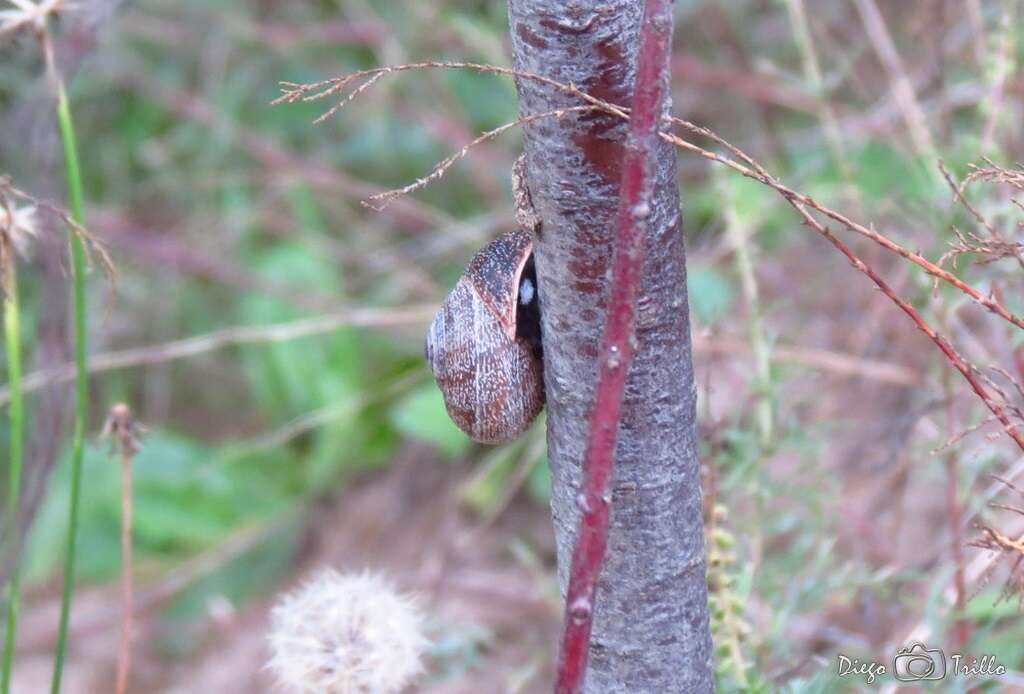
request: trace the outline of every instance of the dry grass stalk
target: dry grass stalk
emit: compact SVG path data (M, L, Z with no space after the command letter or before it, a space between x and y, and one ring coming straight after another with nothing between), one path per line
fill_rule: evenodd
M32 226L26 230L29 236L36 236L39 229L34 219L40 210L44 210L54 215L76 236L81 240L86 251L88 260L98 264L112 286L116 286L117 276L116 269L111 256L104 243L82 225L75 221L69 212L63 208L50 202L39 199L13 186L9 177L0 176L0 222L10 215L17 227L20 219L22 225L30 221ZM19 239L15 239L15 246L23 246L26 240L25 233ZM17 208L12 204L15 199L24 202L25 206Z
M974 526L982 532L982 536L970 542L970 546L990 550L1008 558L1012 561L1007 578L998 600L1009 599L1014 593L1018 595L1022 605L1024 605L1024 534L1006 533L988 524L979 523ZM1024 499L1024 491L1009 480L996 475L990 476L1008 489L1012 490ZM998 503L989 503L989 507L1008 511L1024 517L1024 508ZM990 575L997 563L993 563L985 575Z
M823 134L844 185L847 198L857 211L862 207L859 192L854 183L853 170L848 159L840 126L826 88L803 0L785 0L796 44L800 52L804 76L816 95L816 112L822 127Z
M994 40L996 44L993 48L985 81L991 85L991 91L988 99L983 106L983 112L987 112L986 122L982 132L981 147L982 151L992 150L1003 109L1006 84L1015 66L1015 33L1018 8L1018 3L1005 3L1000 18L999 26Z
M997 421L994 416L988 416L983 420L960 431L951 437L944 443L930 451L930 455L936 455L957 444L962 440L971 434L979 430L990 423Z
M1024 170L1019 169L1009 169L997 165L987 157L983 159L987 166L980 166L973 164L969 165L970 172L961 184L959 188L961 192L970 184L976 181L984 181L1005 184L1017 190L1024 191Z
M120 453L122 468L122 522L121 526L122 574L121 594L122 606L121 635L116 682L116 694L126 694L131 660L132 614L134 599L133 594L132 557L133 479L132 471L134 455L139 451L138 434L142 428L135 420L129 407L121 402L112 407L101 434L101 438L109 438Z
M860 15L870 42L874 51L888 74L893 97L903 117L915 149L923 159L935 161L937 151L931 134L926 116L915 94L913 83L907 73L901 58L883 17L874 0L853 0Z
M940 266L950 259L956 260L960 255L967 254L981 256L980 264L988 264L1004 258L1013 258L1024 268L1024 243L1007 239L1003 233L972 204L965 194L967 187L974 182L981 181L1008 185L1019 190L1024 189L1024 171L1001 167L986 158L987 167L970 166L970 173L958 185L942 162L938 163L940 171L953 194L954 198L987 232L987 238L971 231L963 232L955 226L951 228L958 240L950 244L951 248L939 260ZM1019 207L1020 203L1014 199L1013 203Z
M362 326L383 327L427 323L436 311L436 305L409 305L401 308L353 309L292 321L259 326L234 326L204 334L164 343L90 355L88 362L88 372L97 373L188 358L229 347L250 344L282 342L328 333L345 327ZM25 376L23 387L24 392L31 392L50 384L66 382L75 377L75 364L67 363L52 369L36 371ZM10 401L10 391L5 387L0 389L0 407Z

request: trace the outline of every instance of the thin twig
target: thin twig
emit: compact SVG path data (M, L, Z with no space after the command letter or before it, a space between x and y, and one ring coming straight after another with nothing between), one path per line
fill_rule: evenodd
M596 110L601 107L593 105L585 105L557 109L522 117L514 121L485 132L453 154L439 162L430 173L401 188L385 191L371 196L362 204L376 211L381 211L396 199L419 189L440 178L456 163L467 156L469 152L477 146L495 138L508 130L546 118L560 118L569 113L576 113Z
M919 266L929 274L955 287L983 307L1024 331L1024 319L1008 310L1002 303L965 282L947 270L895 242L873 229L856 222L842 214L823 205L811 197L798 192L783 184L769 174L746 154L711 131L678 118L671 118L672 123L707 137L721 144L749 164L745 165L729 158L702 148L672 133L662 132L661 138L705 158L722 164L747 177L760 182L774 189L791 205L799 211L798 206L810 208L837 222L847 229L871 240L879 245Z
M930 455L936 455L958 443L965 438L976 431L993 422L997 421L994 416L988 416L983 420L960 431L952 436L943 443L930 451Z
M774 405L771 390L770 349L765 329L755 269L755 247L751 232L737 210L736 203L728 184L723 177L717 176L719 189L723 199L727 242L733 252L742 290L749 314L747 322L749 326L748 334L754 359L755 387L757 394L755 417L760 441L763 446L769 446L773 435Z
M994 227L970 202L964 195L965 184L957 185L941 159L938 163L939 169L944 179L954 195L954 199L964 207L975 219L980 224L986 228L991 236L996 237L1000 236Z
M976 523L975 527L983 532L982 537L973 540L967 544L973 547L989 550L996 553L998 557L1007 556L1013 560L1004 585L996 602L1010 598L1014 593L1020 593L1022 602L1024 602L1024 574L1017 576L1024 561L1024 533L1007 534L992 526L981 523ZM1001 504L992 503L990 507L1011 511L1024 516L1024 510Z
M424 61L424 62L385 66L355 72L316 82L303 84L291 82L280 82L282 95L272 101L272 105L302 101L316 101L337 94L352 82L381 75L426 69L467 69L485 73L497 74L513 77L521 77L547 85L563 92L569 91L569 85L536 74L500 66L462 61Z
M731 152L740 162L698 146L666 129L659 134L662 139L711 161L720 163L743 175L773 188L792 205L802 204L832 219L851 231L867 238L890 251L917 265L930 275L948 283L967 295L978 304L1019 328L1024 329L1024 319L1011 312L993 297L988 296L935 263L893 241L875 230L859 223L778 181L750 156L709 129L675 117L666 117L666 126L679 126L719 144ZM562 83L534 73L498 66L465 62L445 62L431 61L370 69L308 84L282 83L283 95L272 103L291 103L296 101L321 99L355 80L381 74L389 74L420 69L468 69L486 73L505 75L538 82L580 99L600 110L628 121L630 110L594 97L571 84ZM1024 185L1024 173L1020 179L1007 181L1012 185Z
M809 226L829 241L850 260L854 267L871 279L874 284L910 318L920 330L926 334L956 369L960 372L971 387L997 419L1002 423L1004 430L1017 444L1024 452L1024 436L1010 419L1003 406L991 396L977 375L977 370L964 360L948 341L936 332L924 319L917 310L901 297L870 267L851 251L849 247L836 237L801 206L797 206Z

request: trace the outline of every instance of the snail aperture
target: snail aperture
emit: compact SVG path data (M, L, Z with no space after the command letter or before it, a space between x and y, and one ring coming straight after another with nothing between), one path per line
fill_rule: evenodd
M499 237L475 255L433 319L426 340L426 357L443 396L450 418L472 439L485 443L496 443L513 439L525 430L544 406L543 365L539 305L533 255L533 235L525 229L515 229Z

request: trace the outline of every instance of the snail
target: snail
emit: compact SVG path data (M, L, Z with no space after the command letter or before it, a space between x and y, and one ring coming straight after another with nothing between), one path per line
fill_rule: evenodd
M448 415L468 435L478 442L497 443L513 439L526 429L544 406L545 399L539 305L533 254L533 234L525 229L518 228L500 236L474 256L454 288L448 295L431 323L425 345L426 358L443 396Z

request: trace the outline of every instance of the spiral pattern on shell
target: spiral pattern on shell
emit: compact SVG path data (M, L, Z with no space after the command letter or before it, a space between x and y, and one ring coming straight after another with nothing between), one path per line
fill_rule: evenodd
M450 418L472 439L486 443L496 443L513 439L525 430L544 406L543 365L541 355L539 318L532 266L533 236L525 229L516 229L499 237L475 255L433 319L426 340L426 357L443 396Z

